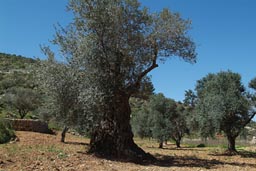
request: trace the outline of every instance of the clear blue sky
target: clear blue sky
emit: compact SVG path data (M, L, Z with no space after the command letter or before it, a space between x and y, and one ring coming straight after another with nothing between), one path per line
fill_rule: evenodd
M158 11L165 7L169 8L175 12L179 12L183 18L188 18L192 20L192 29L190 33L197 45L198 61L196 64L192 65L176 58L171 59L151 73L156 92L162 92L168 97L182 101L184 97L184 91L188 89L194 89L196 81L200 79L208 73L213 72L225 71L229 69L242 75L244 84L247 85L250 80L256 76L256 58L255 54L256 46L256 0L158 0L140 0L142 4L150 8L151 11ZM66 8L67 0L0 0L0 52L15 54L31 57L43 57L38 44L49 44L47 40L51 40L54 34L54 24L59 23L64 26L72 20L72 15L66 12Z

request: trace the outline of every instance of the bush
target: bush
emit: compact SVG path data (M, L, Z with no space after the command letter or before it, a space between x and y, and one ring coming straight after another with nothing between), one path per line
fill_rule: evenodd
M1 144L5 143L9 141L13 138L15 137L14 130L13 130L11 125L10 122L6 121L7 120L0 119L0 144Z
M199 148L203 148L207 146L204 144L200 144L196 146Z

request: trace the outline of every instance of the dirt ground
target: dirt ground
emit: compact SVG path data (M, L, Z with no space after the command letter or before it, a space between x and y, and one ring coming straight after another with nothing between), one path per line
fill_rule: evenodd
M88 170L95 171L163 171L167 170L174 171L193 170L197 171L210 170L233 171L239 170L250 171L256 171L256 147L245 148L239 151L242 154L235 156L230 156L222 155L223 149L211 148L188 148L184 147L177 150L173 144L166 145L164 149L158 149L157 145L154 141L136 140L137 144L141 146L146 151L154 155L158 160L157 162L144 164L139 164L101 159L91 155L85 154L88 147L89 140L84 138L68 134L66 140L68 141L64 144L59 142L60 140L60 135L51 135L29 132L23 132L19 131L17 135L21 141L0 145L0 171L36 171L40 170L51 171L86 171Z

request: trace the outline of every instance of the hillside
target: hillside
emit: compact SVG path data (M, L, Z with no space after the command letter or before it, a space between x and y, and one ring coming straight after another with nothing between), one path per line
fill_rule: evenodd
M16 113L16 110L15 110L11 108L7 105L5 95L8 94L9 96L15 94L15 91L21 88L32 89L34 89L36 86L33 76L33 72L32 71L34 66L36 65L37 61L33 59L20 56L2 53L0 53L0 118L1 116L5 117L5 113Z
M14 87L33 88L34 86L34 81L32 77L32 73L31 71L33 67L36 63L36 60L29 58L28 58L21 56L13 55L2 53L0 53L0 95L5 93L9 90Z
M25 70L27 69L37 61L31 58L27 58L19 55L14 55L2 53L0 53L0 71L2 72L6 72L14 70Z

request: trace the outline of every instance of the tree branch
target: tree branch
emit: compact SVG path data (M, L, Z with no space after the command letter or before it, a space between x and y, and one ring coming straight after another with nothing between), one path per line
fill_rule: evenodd
M244 128L253 118L256 114L256 112L253 112L253 113L250 118L246 121L244 122L243 127Z
M154 53L152 61L152 63L149 67L139 74L137 80L133 83L128 86L128 88L127 88L130 93L131 94L135 92L136 92L136 91L140 86L140 84L143 78L150 72L154 69L158 67L157 60L158 53L158 49L155 43L154 48Z

